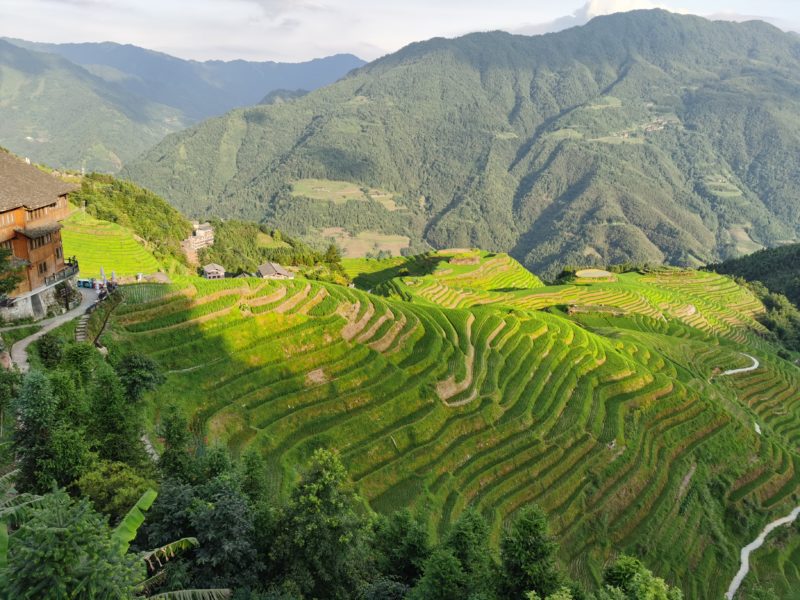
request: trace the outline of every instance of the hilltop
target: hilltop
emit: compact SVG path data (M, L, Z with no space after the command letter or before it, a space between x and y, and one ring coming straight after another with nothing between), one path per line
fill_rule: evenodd
M317 238L338 227L350 234L406 236L410 254L433 248L472 247L507 252L544 278L552 279L565 264L608 264L629 261L697 266L797 238L800 225L797 146L800 141L800 40L763 22L716 22L654 10L610 15L559 33L528 37L494 32L417 43L367 65L334 84L288 102L238 110L171 136L125 168L125 175L162 194L187 214L260 219L291 234ZM353 192L339 194L348 184Z
M800 369L781 358L758 319L765 308L750 291L721 275L681 269L641 270L600 278L587 272L568 285L546 286L507 255L462 249L387 260L345 260L344 267L356 283L374 293L301 278L288 281L175 277L173 284L124 286L124 301L112 314L103 341L115 353L140 352L159 362L167 383L146 397L150 431L158 432L168 406L176 405L206 443L222 442L237 455L253 448L266 459L270 493L285 496L295 483L298 469L319 446L338 450L361 496L379 513L410 506L425 516L425 528L441 537L468 507L477 508L487 519L496 542L505 522L531 501L546 509L561 547L560 560L578 581L599 582L605 562L622 550L634 552L691 598L720 597L737 567L739 551L766 522L797 504L800 476L797 441L800 430ZM794 570L770 573L775 589L790 590L799 583ZM797 548L794 542L776 550L770 559L784 563Z

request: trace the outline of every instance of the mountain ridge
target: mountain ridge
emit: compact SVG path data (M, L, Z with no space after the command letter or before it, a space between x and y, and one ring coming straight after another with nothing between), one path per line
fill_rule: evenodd
M21 47L58 55L118 84L131 93L146 97L181 110L190 121L197 121L224 113L235 108L255 104L267 94L277 89L314 89L333 82L351 70L366 63L352 54L338 54L297 62L229 60L214 60L200 61L176 57L166 53L133 45L113 42L51 44L4 38L8 42Z
M287 104L234 111L173 136L125 168L125 175L155 190L193 215L226 214L257 219L313 237L328 226L409 235L414 249L472 246L510 252L530 269L552 278L565 263L604 264L629 260L695 266L794 238L800 233L793 174L800 166L788 152L800 139L799 46L797 39L768 24L715 22L653 10L598 17L585 26L536 37L493 32L416 43L362 67L336 83ZM328 205L291 195L292 183L303 178L341 180L387 189L400 199L403 211L382 210L377 206Z
M99 48L108 50L116 61L106 60L106 64L79 64L60 54L42 50L54 50L54 46L0 40L0 108L5 116L0 126L0 143L18 154L61 168L117 172L121 166L154 145L166 135L208 116L222 113L236 106L257 103L274 88L298 87L311 88L337 79L362 61L346 54L298 64L234 62L230 63L196 64L133 46L102 44L90 48L80 45L76 50L87 58Z

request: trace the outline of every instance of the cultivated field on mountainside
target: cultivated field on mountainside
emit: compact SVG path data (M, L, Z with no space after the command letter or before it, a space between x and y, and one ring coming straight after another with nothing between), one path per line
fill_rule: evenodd
M570 285L547 286L508 256L462 249L406 258L345 261L360 290L302 279L282 281L177 277L172 285L128 285L103 339L110 348L147 352L163 366L168 382L147 399L153 441L162 409L169 403L178 403L207 442L222 442L237 452L254 446L268 458L271 486L285 492L297 475L295 468L318 446L339 450L361 495L379 512L410 506L422 513L432 532L441 533L470 505L488 517L495 540L508 517L527 503L539 503L548 513L565 563L574 577L597 581L608 558L625 549L683 588L687 598L720 598L738 567L739 550L768 522L796 506L800 487L800 369L777 355L756 318L764 308L748 290L717 274L673 269L618 274L612 280L583 278ZM776 590L800 584L797 569L776 570ZM768 553L771 563L790 565L797 543ZM754 364L745 354L758 358L758 368L725 377L722 372Z
M76 210L64 223L62 234L65 256L74 256L78 259L81 277L99 278L102 268L109 279L114 271L118 277L133 276L138 273L149 274L157 272L161 268L156 258L130 230L113 223L98 219Z

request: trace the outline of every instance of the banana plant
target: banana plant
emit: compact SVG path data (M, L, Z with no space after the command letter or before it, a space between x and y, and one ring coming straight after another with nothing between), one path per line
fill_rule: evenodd
M136 586L136 591L148 598L159 598L163 600L222 600L230 597L231 591L227 589L198 589L167 592L154 595L150 595L149 590L162 581L166 572L162 570L167 562L182 552L199 546L198 539L191 537L185 537L157 548L139 554L149 576ZM145 519L145 512L151 507L157 496L157 492L149 488L141 497L112 532L112 538L116 543L120 553L124 555L128 552L131 543Z
M163 569L167 562L183 552L199 546L197 538L187 537L139 554L142 564L143 580L135 586L133 591L138 597L165 600L223 600L230 597L231 591L227 589L192 589L152 594L151 591L164 581L166 573ZM41 501L43 497L30 494L18 494L14 488L13 482L15 471L0 477L0 578L4 577L8 565L9 525L16 525L25 519L27 510L35 507L36 503ZM146 511L151 507L157 496L157 491L147 490L115 528L111 532L111 538L121 556L129 553L130 545L144 521Z

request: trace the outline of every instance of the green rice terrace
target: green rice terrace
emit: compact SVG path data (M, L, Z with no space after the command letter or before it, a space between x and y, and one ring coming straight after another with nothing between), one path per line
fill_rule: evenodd
M339 449L363 497L379 512L411 505L425 515L431 531L441 533L469 506L478 507L490 521L496 539L506 519L527 503L536 502L548 512L565 563L575 578L598 582L607 559L624 550L637 554L656 571L682 587L687 598L721 598L739 565L739 551L766 523L791 511L800 496L800 368L779 358L756 318L764 308L748 290L717 274L672 269L548 287L506 255L458 249L408 258L346 261L347 270L361 290L300 279L286 281L235 279L212 281L178 276L173 284L124 286L124 301L114 313L104 339L108 347L146 352L160 362L169 379L147 402L154 444L161 409L170 402L181 405L200 433L237 451L254 446L268 457L274 489L288 491L298 465L319 445ZM800 587L795 544L769 553L776 591ZM731 375L723 372L752 366L745 353L758 359L758 368Z
M102 267L109 278L113 270L118 277L133 276L139 273L150 274L160 270L159 262L147 248L133 234L129 229L108 221L97 219L76 209L64 222L62 233L65 256L77 256L82 277L99 277Z

